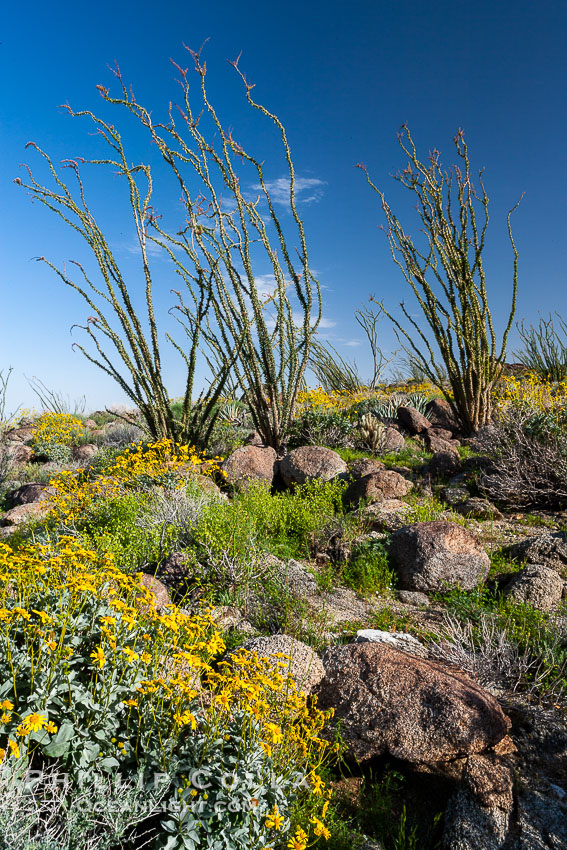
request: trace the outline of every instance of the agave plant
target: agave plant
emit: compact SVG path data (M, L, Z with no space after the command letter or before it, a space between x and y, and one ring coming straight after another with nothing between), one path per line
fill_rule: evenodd
M247 407L241 402L235 400L231 400L223 403L220 407L218 414L218 418L220 422L236 426L240 426L245 424L248 412Z
M404 406L411 407L419 411L423 415L428 417L426 406L430 400L429 396L423 394L418 392L412 393L405 393L399 392L383 398L375 400L369 408L369 412L379 419L395 419L397 416L397 411L400 406Z

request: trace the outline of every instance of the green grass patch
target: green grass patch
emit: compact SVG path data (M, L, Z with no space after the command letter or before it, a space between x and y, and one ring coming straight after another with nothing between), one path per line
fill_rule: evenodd
M395 586L396 578L395 573L389 566L388 554L386 545L382 542L368 541L356 547L350 559L341 571L342 584L363 596L371 596L376 594L385 595L390 595Z

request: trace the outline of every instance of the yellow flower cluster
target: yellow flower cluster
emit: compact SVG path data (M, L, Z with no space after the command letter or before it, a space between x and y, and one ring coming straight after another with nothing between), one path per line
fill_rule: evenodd
M153 743L161 751L160 762L165 770L179 740L197 730L212 740L230 740L238 716L240 746L260 746L271 769L286 775L290 770L302 770L308 777L319 815L296 830L286 846L305 850L311 837L329 837L324 821L329 797L319 771L334 749L320 734L331 712L322 712L299 690L286 670L289 660L282 656L279 666L242 650L233 654L229 663L213 664L226 647L208 612L195 616L173 605L157 611L153 592L142 583L141 576L130 576L118 569L111 554L91 551L74 536L60 536L56 543L26 544L16 548L0 542L0 647L8 647L16 634L28 657L31 681L54 681L80 666L93 699L99 705L108 704L116 681L122 683L121 706L128 720L108 745L114 758L123 758ZM51 515L67 521L78 517L94 499L120 493L146 475L156 480L169 473L183 481L190 470L211 474L218 460L208 462L191 448L162 441L148 446L138 445L118 456L104 474L91 481L86 473L61 473L52 483L56 490ZM0 758L26 756L57 733L57 725L50 719L47 700L31 709L22 704L16 669L12 690L0 706ZM266 817L265 830L281 830L283 816L275 809ZM95 606L95 612L85 637L84 615ZM73 682L69 677L68 700L72 710Z
M428 383L412 384L406 385L384 385L375 390L361 388L359 391L353 392L329 393L320 387L300 392L298 396L298 414L307 409L312 409L322 412L348 409L354 405L369 399L375 399L379 401L387 401L390 395L401 392L421 393L428 396L439 395L439 389Z
M502 378L493 391L493 402L496 410L502 410L511 405L531 406L535 411L551 414L562 414L567 408L567 382L548 382L531 373L520 378L509 376Z
M243 747L249 737L259 744L276 770L287 771L292 765L303 765L315 798L320 796L323 810L312 821L315 836L326 836L324 799L327 791L318 771L334 748L319 735L332 712L320 712L297 687L286 669L290 661L283 655L278 665L243 650L235 652L229 661L213 666L213 659L225 650L225 645L209 614L192 615L173 605L157 611L152 592L141 583L141 577L122 574L108 554L102 555L84 548L75 537L62 537L55 548L47 544L33 544L14 550L9 544L0 544L0 643L17 628L33 661L33 675L38 677L42 668L50 681L57 666L72 666L76 618L85 610L86 600L99 599L113 612L100 616L89 632L99 641L90 653L90 691L102 705L116 675L132 689L122 702L128 712L134 713L145 738L155 733L163 745L164 759L179 735L205 724L213 739L224 736L237 713L243 718L240 739ZM18 690L14 684L12 698L0 703L0 734L12 755L20 757L18 737L27 740L31 733L55 734L57 727L43 712L35 711L15 720ZM64 593L66 602L63 611L37 606L37 598L59 599ZM278 829L279 815L274 810L269 817L273 829Z
M34 443L49 444L62 444L70 446L76 443L83 433L83 424L79 419L69 414L57 413L48 411L42 414L35 422L35 431L33 441Z
M126 450L116 457L113 464L101 475L94 479L84 472L75 473L66 469L49 482L56 492L49 498L52 505L50 517L69 523L76 519L97 499L117 497L143 477L159 480L162 476L169 475L177 476L177 485L181 486L188 473L198 473L211 476L218 469L221 458L207 459L192 447L176 444L166 438L155 443L145 445L141 442Z
M363 390L353 393L328 393L320 387L318 388L301 392L298 395L298 411L300 412L306 409L313 409L322 412L333 410L340 410L347 409L356 403L366 399L371 398L377 394L367 390Z

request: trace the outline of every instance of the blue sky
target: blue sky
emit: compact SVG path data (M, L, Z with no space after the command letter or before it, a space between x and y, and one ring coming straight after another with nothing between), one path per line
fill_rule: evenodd
M397 142L398 127L407 122L421 154L438 147L447 166L454 161L452 138L463 127L474 167L486 166L484 178L492 207L485 258L488 286L498 327L504 325L510 292L512 257L506 234L506 211L526 192L512 225L520 256L518 318L537 319L537 311L565 313L567 250L565 211L566 177L567 8L563 2L415 1L349 3L288 0L282 5L253 0L173 3L161 7L143 1L44 4L32 0L22 7L7 3L1 15L0 58L4 83L0 106L1 252L0 369L14 366L9 405L35 403L24 376L37 376L49 387L74 399L85 393L89 410L123 400L119 388L72 349L71 325L84 322L89 311L79 297L32 257L44 255L57 264L89 256L66 227L12 183L21 162L30 162L39 178L45 174L26 142L34 140L57 160L96 153L97 145L86 122L69 116L57 106L68 101L74 109L102 110L96 84L113 85L108 66L116 60L141 101L159 114L178 93L170 57L187 66L183 42L194 48L210 37L205 50L210 98L224 119L248 140L261 160L265 155L274 181L285 174L271 158L274 138L266 126L254 125L234 73L226 62L242 51L241 66L255 85L254 96L279 116L288 132L296 170L304 185L300 210L305 223L311 263L324 287L325 335L346 356L354 356L365 373L369 364L366 350L360 345L353 313L372 293L393 309L407 294L404 283L388 252L378 200L354 165L363 161L410 232L414 222L411 196L390 177L405 163ZM88 197L127 271L133 266L131 235L121 206L119 185L95 179L87 188ZM170 303L168 273L163 269L163 291L157 302L164 315ZM396 338L383 320L383 348L393 350ZM172 361L168 375L174 395L180 379ZM131 136L133 159L145 151L135 134Z

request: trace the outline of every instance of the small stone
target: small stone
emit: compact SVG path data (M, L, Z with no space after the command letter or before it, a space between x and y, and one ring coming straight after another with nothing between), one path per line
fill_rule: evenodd
M7 444L7 452L9 460L14 463L26 464L32 460L34 453L32 447L19 442L13 442Z
M72 459L81 462L91 460L99 451L98 445L93 444L86 444L74 447L72 451Z
M512 558L520 562L560 566L567 564L567 537L564 532L545 532L539 535L529 537L506 548L505 553Z
M462 779L463 787L471 793L482 806L493 808L498 808L506 812L510 811L513 805L513 777L511 767L498 757L489 752L488 754L476 754L468 757Z
M41 501L19 505L0 515L0 522L5 526L20 526L32 520L38 520L44 518L49 512L51 508L50 504L44 501Z
M406 515L410 510L410 506L406 503L398 499L387 499L367 506L361 511L360 516L372 531L381 531L392 533L398 530L406 524Z
M429 427L428 435L447 441L453 440L453 436L451 431L442 428L436 427Z
M170 604L169 594L165 585L154 576L144 573L142 573L140 580L141 585L149 590L153 597L152 601L154 607L158 612Z
M363 629L357 631L354 643L381 643L392 646L397 649L422 655L426 655L427 651L417 638L409 634L401 632L390 632L372 629Z
M423 606L427 607L431 604L428 596L424 593L417 591L400 590L398 593L398 597L401 603L417 606Z
M260 435L257 431L250 432L244 441L244 445L250 445L260 447L266 446Z
M242 615L239 609L235 606L218 606L211 611L210 616L214 623L220 628L224 630L238 626L242 621Z
M470 491L463 485L459 485L457 486L447 486L442 491L442 497L445 502L451 506L455 506L467 500L470 496Z
M315 651L307 645L285 634L253 638L245 642L239 649L243 649L251 653L256 653L258 657L268 659L278 672L284 676L290 673L299 691L303 691L308 695L324 676L324 669L321 660ZM230 664L231 651L226 659Z
M426 468L429 475L435 478L446 478L456 475L461 469L461 462L459 454L452 450L444 451L435 452Z
M541 611L552 611L558 607L562 600L564 585L563 579L555 569L541 565L529 565L511 578L504 591L505 596L509 597L520 603L528 604Z
M359 480L365 476L385 469L385 464L373 458L360 458L348 463L348 471L353 480Z
M36 428L34 427L27 426L23 427L19 427L11 430L7 433L6 437L8 441L26 443L33 439Z
M43 501L49 496L55 493L55 489L47 484L35 483L28 483L22 485L16 489L8 491L6 495L6 500L10 505L14 506L24 505Z
M452 452L458 456L458 449L459 445L458 441L441 439L432 433L427 433L425 436L425 443L428 450L434 453L447 452Z
M192 471L186 478L187 483L194 483L207 494L213 496L220 497L222 496L221 491L217 484L213 480L210 475L205 475Z
M405 445L405 440L402 434L394 427L387 427L385 431L383 440L382 451L385 454L398 452L404 449Z
M503 518L501 512L488 500L476 497L469 497L459 504L455 505L455 509L461 514L466 517L483 520L499 520Z

